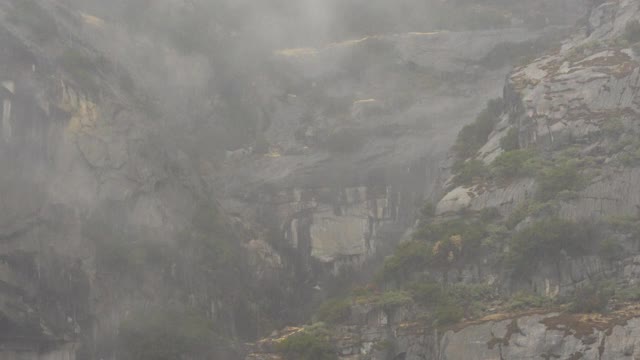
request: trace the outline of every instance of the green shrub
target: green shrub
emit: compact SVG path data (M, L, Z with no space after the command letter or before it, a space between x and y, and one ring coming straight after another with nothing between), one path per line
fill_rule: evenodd
M564 190L577 191L583 186L584 180L580 174L576 162L572 161L566 161L566 162L555 164L542 170L536 179L538 184L536 196L543 201L547 201L552 199L560 192Z
M486 108L480 112L473 123L465 126L459 133L453 148L455 154L458 160L464 160L474 155L487 141L495 125L498 121L504 107L503 99L495 99L489 101Z
M453 236L459 236L461 241L461 246L468 249L475 248L486 234L486 230L485 225L481 222L473 220L466 221L459 219L444 222L428 224L421 226L413 235L414 239L426 241L434 245L440 241L447 241Z
M389 279L394 278L399 280L405 277L410 273L424 269L428 264L431 258L431 248L425 241L413 240L400 244L393 255L385 259L382 271L382 277L385 279Z
M520 148L519 141L519 132L517 128L513 127L508 130L508 132L504 137L500 139L500 145L503 150L507 152L517 150Z
M616 291L616 297L621 300L626 301L635 302L640 301L640 287L636 286L626 288L622 289Z
M122 348L122 358L128 360L173 360L180 359L186 356L201 356L206 353L215 337L210 325L202 316L198 316L171 309L159 309L161 310L139 312L122 323L118 333L118 338Z
M414 239L420 239L429 243L430 255L425 267L436 270L442 270L444 275L451 267L457 266L473 255L477 251L481 245L482 240L487 234L485 225L478 221L451 220L446 222L430 224L420 227L414 235Z
M229 226L225 221L215 203L206 199L197 204L197 209L192 218L190 231L181 238L181 246L190 248L194 250L196 257L191 259L192 261L199 260L210 269L216 269L233 266L237 263L239 255L238 245L235 241L235 236Z
M374 304L379 307L387 309L394 308L405 305L410 304L412 301L411 295L408 292L400 290L394 290L392 291L387 291L375 297Z
M420 211L421 219L425 220L434 217L436 213L436 207L432 202L428 201L426 202L425 202Z
M444 326L453 324L457 323L463 319L464 315L464 309L460 306L454 303L444 303L437 306L434 312L434 316L435 324L439 326Z
M470 185L475 182L488 178L490 172L488 167L480 160L475 159L464 162L453 170L456 174L453 180L453 183L458 186L463 185Z
M608 261L612 261L619 260L624 256L624 248L614 239L611 238L604 240L600 243L598 251L598 255L604 259Z
M507 219L505 224L508 229L513 229L524 220L528 217L531 216L554 215L557 210L557 204L555 201L543 202L528 200L519 204L512 212Z
M433 269L446 270L442 267L452 266L459 263L469 256L473 256L474 252L478 249L487 233L484 224L478 221L453 220L439 223L430 223L422 224L413 235L413 240L402 243L398 246L393 256L387 257L380 275L382 279L393 279L401 281L407 278L410 274L429 268Z
M593 285L589 285L578 288L574 291L573 299L568 310L573 313L602 313L606 311L610 300L613 296L613 291L605 286L598 284Z
M436 282L430 281L428 282L414 282L408 286L408 290L413 300L420 304L425 305L433 305L438 303L443 299L444 293L442 285Z
M483 284L454 284L447 289L447 296L452 299L456 302L460 304L469 303L476 301L485 301L494 297L495 293L495 289L489 285Z
M586 253L595 238L595 231L593 227L585 223L576 223L555 218L541 220L515 234L511 240L507 261L508 266L513 270L515 275L528 275L542 259L560 261L563 251L570 255Z
M320 306L315 315L316 319L319 321L332 324L337 324L343 322L348 319L351 313L351 304L349 300L345 299L334 299L327 301Z
M302 331L288 337L282 341L277 346L277 350L282 353L287 360L337 360L338 358L336 350L332 344L331 335L327 329L320 323L310 327L306 328Z
M510 179L522 176L530 175L527 164L535 155L531 150L513 150L512 151L508 151L501 154L495 159L491 165L491 169L494 176L500 179Z
M519 292L514 295L509 300L507 307L513 311L520 310L524 310L534 308L544 308L549 306L552 304L552 300L550 298L538 295L525 292Z
M484 284L455 284L450 286L446 290L446 297L440 302L444 304L455 304L461 307L466 317L474 317L486 310L486 304L497 298L496 289L491 286Z
M462 231L459 230L467 226L467 224L464 220L457 219L443 222L437 222L424 224L417 229L413 234L413 238L427 241L432 243L451 236Z
M640 21L636 20L631 20L626 23L623 37L626 41L627 40L629 44L633 44L639 41L640 41Z

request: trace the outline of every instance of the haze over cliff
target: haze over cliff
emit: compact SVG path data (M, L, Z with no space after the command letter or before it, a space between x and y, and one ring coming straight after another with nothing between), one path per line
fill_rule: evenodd
M637 283L640 227L638 92L640 40L640 4L633 0L372 0L261 0L0 0L0 359L84 360L265 359L275 360L512 359L636 359L639 289Z

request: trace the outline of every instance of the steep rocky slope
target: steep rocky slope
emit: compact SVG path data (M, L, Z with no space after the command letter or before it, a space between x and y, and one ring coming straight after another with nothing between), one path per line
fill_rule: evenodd
M0 26L2 115L0 134L0 234L1 251L0 356L4 359L90 359L124 357L122 350L123 333L139 344L159 336L176 336L190 328L192 338L177 338L174 350L227 358L235 357L227 343L214 343L221 338L254 338L271 317L258 315L271 304L255 305L264 283L249 266L246 253L251 234L222 212L201 176L197 163L179 139L185 132L176 131L166 119L175 113L164 110L179 101L156 104L146 81L158 72L157 63L188 64L195 60L165 48L166 56L148 64L143 73L130 63L139 53L120 58L112 52L114 39L104 34L118 26L95 16L86 14L57 1L1 1L0 12L3 20ZM190 73L186 72L166 80L161 95L176 91ZM175 332L157 334L165 320L174 324ZM120 42L121 48L129 48L136 39ZM270 296L276 302L281 295L271 290ZM197 312L198 318L192 321L186 313ZM197 346L188 342L206 336Z
M424 197L434 200L442 195L441 185L447 176L442 164L458 130L491 98L499 96L504 77L516 56L502 58L492 63L501 50L514 48L525 54L533 54L538 49L553 43L565 29L560 26L535 30L521 28L460 32L445 31L374 36L312 48L283 49L275 52L273 59L283 80L264 84L260 94L273 94L268 106L272 111L263 119L264 137L253 146L228 153L225 170L216 175L225 208L261 228L271 246L291 249L302 261L299 273L308 272L310 286L330 287L334 276L355 271L361 276L371 279L370 271L357 271L381 261L413 223ZM262 147L262 153L253 147Z
M488 100L499 96L510 66L556 42L587 9L583 1L492 2L488 12L501 21L496 28L373 35L311 48L255 49L242 43L250 31L237 33L225 22L187 22L202 17L162 18L167 13L197 15L200 3L116 1L108 5L72 0L0 0L0 94L2 101L0 139L0 357L10 359L134 359L172 357L235 359L243 356L239 343L267 335L275 328L305 321L322 298L342 294L354 279L371 280L376 269L413 224L425 198L435 201L446 195L428 221L440 221L462 208L477 210L505 202L500 197L526 198L535 180L523 178L506 187L484 181L451 191L441 189L450 173L442 164L461 126L470 121ZM446 346L467 341L452 331L443 337L431 333L431 319L403 293L387 298L376 289L364 289L351 313L350 325L338 328L343 358L416 358L459 351ZM548 77L529 65L511 75L505 94L506 115L478 156L489 163L501 151L492 146L513 127L519 128L519 145L543 144L544 132L533 131L529 108L556 93L540 94ZM632 71L635 56L624 48L602 61L591 45L572 51L582 39L578 36L558 52L533 64L569 56L596 56L575 71L609 66L613 78ZM594 39L612 39L623 33L628 11L607 3L592 11L589 35ZM451 282L503 282L500 273L478 261L451 271ZM631 278L636 271L632 258L615 267L595 257L580 257L567 265L577 273L624 271ZM580 191L582 201L604 198L625 186L617 175ZM552 290L562 282L540 271L532 287ZM278 346L267 340L251 358L278 358ZM578 219L585 206L565 201L561 206L568 219ZM115 8L122 7L141 24L139 28L119 22ZM513 16L496 13L491 6L504 6ZM620 108L606 97L602 108ZM469 196L468 204L460 197L450 201L457 192ZM506 216L512 210L506 205L497 210ZM614 91L626 94L624 81ZM627 168L625 175L631 182L635 173ZM634 207L633 198L624 199L627 208ZM631 235L615 234L631 244ZM562 70L546 63L553 75ZM503 320L495 328L510 327Z
M333 335L325 335L314 328L292 329L259 343L249 359L276 359L303 353L296 345L305 336L335 343L340 359L632 359L637 357L637 283L638 197L636 193L637 141L637 82L639 65L637 54L639 8L636 1L595 2L585 23L556 49L526 65L515 68L507 79L502 100L491 103L466 130L461 131L454 147L452 175L444 184L446 191L435 205L426 207L412 237L400 245L394 256L386 259L376 286L354 290L350 297L325 304L315 317L326 322Z

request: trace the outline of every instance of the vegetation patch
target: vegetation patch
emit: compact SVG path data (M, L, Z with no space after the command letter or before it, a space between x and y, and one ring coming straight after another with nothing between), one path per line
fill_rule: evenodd
M519 130L515 127L511 127L503 138L500 139L500 145L503 150L507 152L517 150L520 148L519 141Z
M315 320L321 322L332 324L337 324L343 322L348 319L351 313L351 302L347 299L333 299L327 301L322 304L316 312L315 316Z
M493 99L488 102L486 108L478 115L473 123L465 126L459 133L455 144L453 148L458 161L462 161L475 155L478 150L486 143L494 127L498 122L504 107L504 103L502 99Z
M457 186L465 185L468 186L477 183L481 182L489 177L490 172L488 167L484 163L483 161L475 159L474 159L456 164L453 169L455 175L453 179L453 184Z
M537 308L547 308L553 305L553 300L547 297L535 294L524 292L518 292L511 297L507 303L506 307L512 311L519 311L532 309Z
M638 286L633 286L621 289L620 289L616 291L616 298L623 301L632 302L636 302L640 301L640 287Z
M332 343L331 336L331 332L327 329L325 325L321 323L317 323L304 329L304 330L294 334L281 341L277 346L277 350L283 354L286 360L338 360L337 352Z
M577 223L556 218L539 220L514 235L510 243L510 250L507 254L506 262L514 274L521 276L531 273L541 260L558 261L562 259L562 254L575 255L587 253L596 236L594 227L584 223Z
M531 176L534 172L533 167L534 167L533 162L536 156L535 152L528 150L513 150L504 152L495 159L491 165L491 172L495 179L510 179L527 176Z
M542 201L547 201L553 199L556 195L562 191L579 191L585 184L585 178L579 173L578 163L572 160L555 163L550 166L546 167L541 170L536 178L537 184L538 186L536 196Z
M575 290L571 303L568 310L572 313L603 313L607 311L609 302L614 295L614 291L609 287L602 284L593 284L580 287Z
M393 255L385 259L379 278L386 280L396 279L398 280L405 279L411 274L417 271L423 270L429 263L432 256L431 251L431 247L426 242L419 240L411 240L400 244L396 249Z

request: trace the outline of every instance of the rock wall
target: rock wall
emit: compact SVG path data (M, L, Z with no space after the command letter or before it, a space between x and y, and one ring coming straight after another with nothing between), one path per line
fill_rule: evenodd
M580 287L604 278L619 286L637 285L637 235L630 229L611 231L610 219L637 218L639 202L636 188L638 162L631 154L638 150L632 143L638 131L637 84L639 63L636 52L637 39L630 39L628 23L640 17L637 1L594 2L589 15L575 33L546 55L514 69L508 77L504 89L505 111L476 157L489 166L504 150L499 141L515 129L520 149L534 149L544 161L555 161L564 150L564 161L576 161L586 156L590 158L578 168L585 181L570 197L557 196L545 201L536 195L540 180L531 174L495 181L490 175L465 186L453 186L451 179L442 183L448 187L435 208L435 222L455 218L482 219L483 210L496 209L498 218L504 220L529 203L545 203L548 207L522 217L516 225L498 221L496 232L505 231L511 236L545 216L574 221L590 221L601 225L601 237L609 236L623 251L617 259L608 259L596 250L572 256L564 249L529 266L529 275L520 277L504 270L500 262L493 262L496 256L480 251L446 277L451 281L469 284L492 284L504 295L523 291L555 299L566 297ZM352 317L335 327L335 340L340 359L437 359L441 360L542 358L547 359L634 359L639 357L636 336L640 315L637 304L615 298L609 304L609 311L601 314L573 314L562 306L512 313L492 303L485 303L490 315L473 320L466 319L453 326L439 326L430 320L420 320L420 307L413 304L382 308L365 307L356 300L351 303ZM249 359L278 359L280 355L272 348L257 347Z
M458 331L450 331L444 334L440 342L439 355L434 359L509 359L532 358L587 359L635 359L638 355L636 336L638 323L636 308L630 308L607 315L565 315L555 313L523 316L518 318L492 321L466 327Z
M478 63L500 45L536 40L543 41L557 29L533 31L516 28L470 32L440 32L374 36L313 49L286 49L275 52L273 61L286 69L284 76L292 79L287 87L268 85L262 94L279 94L268 103L272 111L264 133L271 150L265 156L253 150L227 164L227 170L215 176L215 186L223 191L222 202L225 208L254 224L261 224L273 230L307 262L307 268L317 261L336 276L336 269L353 270L381 260L413 224L424 197L434 201L441 197L447 171L444 166L449 148L459 128L491 98L498 97L508 66L489 70Z

